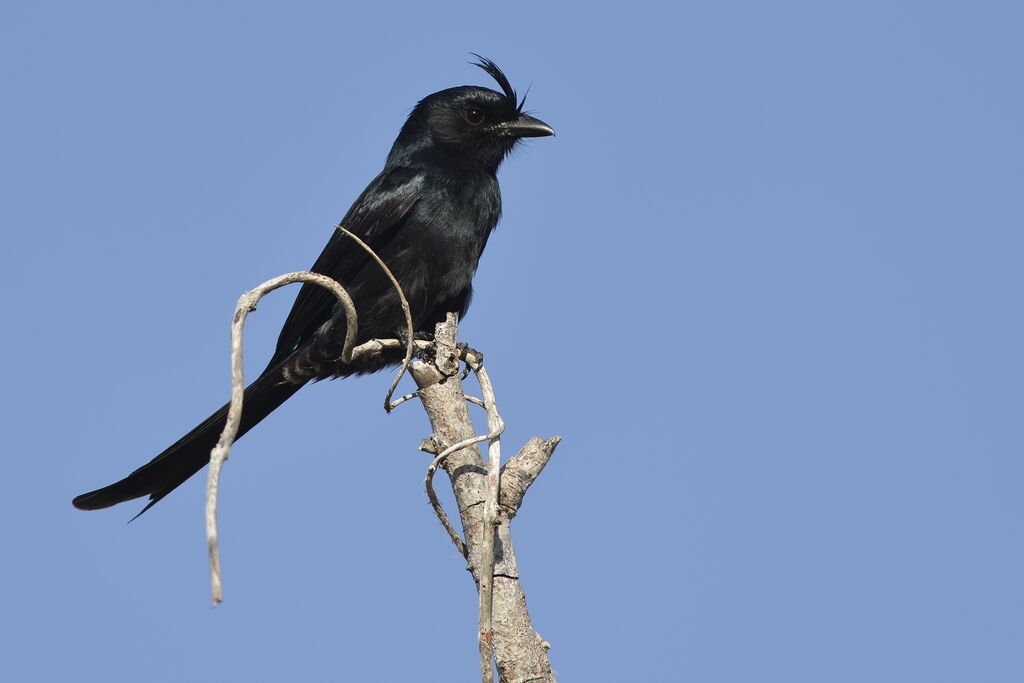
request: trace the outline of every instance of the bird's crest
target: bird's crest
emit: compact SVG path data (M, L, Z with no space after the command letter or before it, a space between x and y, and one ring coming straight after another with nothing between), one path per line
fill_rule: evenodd
M516 110L521 112L526 99L525 97L519 103L516 91L512 88L507 78L501 69L492 61L476 53L471 53L478 61L470 63L482 69L492 77L500 86L505 96Z

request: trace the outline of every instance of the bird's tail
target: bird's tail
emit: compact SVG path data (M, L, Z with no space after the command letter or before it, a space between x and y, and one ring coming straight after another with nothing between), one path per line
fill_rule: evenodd
M97 510L147 495L151 498L139 516L209 463L210 453L217 442L225 423L228 409L227 403L183 437L149 462L119 481L103 488L77 496L72 502L75 507L84 510ZM270 367L245 390L242 417L237 439L241 437L301 388L302 384L282 382L281 362Z

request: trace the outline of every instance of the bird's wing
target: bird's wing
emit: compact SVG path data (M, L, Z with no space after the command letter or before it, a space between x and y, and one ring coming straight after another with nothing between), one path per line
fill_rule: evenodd
M341 224L379 253L380 248L408 217L413 207L420 198L424 186L422 173L406 167L394 167L385 170L370 183L343 218ZM312 337L320 327L332 317L336 299L329 291L317 285L306 283L301 288L280 333L275 353L270 365L293 352L298 345ZM346 276L351 276L362 268L369 258L365 250L342 232L336 230L310 270L328 276L345 284Z

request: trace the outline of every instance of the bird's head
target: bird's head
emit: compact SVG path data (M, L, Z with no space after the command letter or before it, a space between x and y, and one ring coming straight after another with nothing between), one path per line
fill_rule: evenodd
M463 86L446 89L429 95L416 105L396 141L390 156L438 158L443 161L495 171L502 160L522 138L554 135L554 130L547 124L523 112L525 97L520 101L505 75L498 66L488 59L475 55L479 61L473 63L488 73L501 87L501 92L478 86Z

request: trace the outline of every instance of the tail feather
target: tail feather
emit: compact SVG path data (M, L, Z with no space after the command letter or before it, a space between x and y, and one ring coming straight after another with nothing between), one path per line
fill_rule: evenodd
M123 479L106 487L73 498L73 506L83 510L97 510L147 495L151 498L139 516L205 466L225 424L228 408L226 404L195 428L148 463L139 468ZM270 368L246 389L238 439L301 388L302 384L284 383L279 366Z

